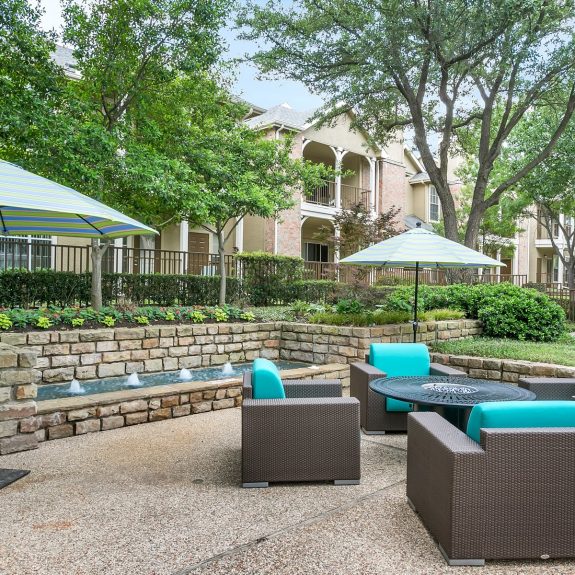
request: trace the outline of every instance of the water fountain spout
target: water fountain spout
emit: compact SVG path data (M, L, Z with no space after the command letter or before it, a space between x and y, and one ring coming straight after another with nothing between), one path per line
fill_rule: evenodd
M223 367L222 370L222 375L225 376L229 376L234 375L235 371L231 363L230 362L226 362Z
M68 390L68 392L72 394L76 394L76 395L85 393L85 391L77 379L73 379Z
M192 374L190 370L186 368L184 368L180 370L179 379L182 381L190 381L192 378Z
M140 387L142 384L139 379L139 378L138 374L134 372L129 375L127 381L127 386L132 387Z

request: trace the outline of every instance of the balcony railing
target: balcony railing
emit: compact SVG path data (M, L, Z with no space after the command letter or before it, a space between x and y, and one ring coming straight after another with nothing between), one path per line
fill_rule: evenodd
M335 207L335 182L331 181L326 181L316 188L313 193L307 196L305 200L308 203L330 207Z
M341 183L341 204L343 209L349 209L359 204L363 206L365 210L369 210L370 204L370 191L366 189Z
M341 208L345 209L349 209L358 204L362 204L366 210L370 207L370 191L366 189L341 183ZM313 192L304 199L308 203L329 207L336 207L336 183L333 181L325 181L322 185L318 186Z

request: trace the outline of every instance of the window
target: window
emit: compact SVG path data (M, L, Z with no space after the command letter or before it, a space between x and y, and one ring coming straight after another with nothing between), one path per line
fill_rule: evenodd
M435 186L429 186L429 221L434 222L438 222L440 218L440 202Z
M305 261L324 262L328 262L328 246L324 244L307 242L304 245L304 252L303 256Z
M49 237L41 236L33 236L14 237L0 237L0 270L13 269L22 269L33 270L52 267L51 240Z

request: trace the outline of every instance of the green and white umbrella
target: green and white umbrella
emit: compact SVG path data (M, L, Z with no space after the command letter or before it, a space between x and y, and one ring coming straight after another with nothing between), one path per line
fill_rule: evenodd
M415 267L415 296L413 328L414 332L414 342L416 341L417 327L417 303L420 268L481 268L506 267L503 263L421 227L419 222L418 227L369 247L341 260L340 263L345 264L397 267Z
M16 235L39 234L96 238L116 238L132 235L158 234L155 230L107 206L72 189L27 171L11 163L0 160L0 235Z

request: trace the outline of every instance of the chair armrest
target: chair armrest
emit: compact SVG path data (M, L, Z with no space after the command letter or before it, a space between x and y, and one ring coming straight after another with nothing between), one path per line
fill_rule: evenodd
M320 379L312 380L282 380L287 399L288 398L317 398L338 397L342 397L342 386L339 380Z
M486 457L483 448L438 414L433 412L417 412L408 414L407 490L407 496L427 527L443 548L452 557L454 541L452 526L461 514L468 514L479 507L478 499L482 493L480 482L483 476L482 469L485 464Z
M350 396L359 399L361 406L361 425L366 429L368 418L368 396L370 392L369 383L375 379L386 377L386 373L367 363L358 362L350 364Z
M434 363L430 363L430 375L436 375L440 376L443 375L447 376L468 377L467 373L457 369L442 364Z

